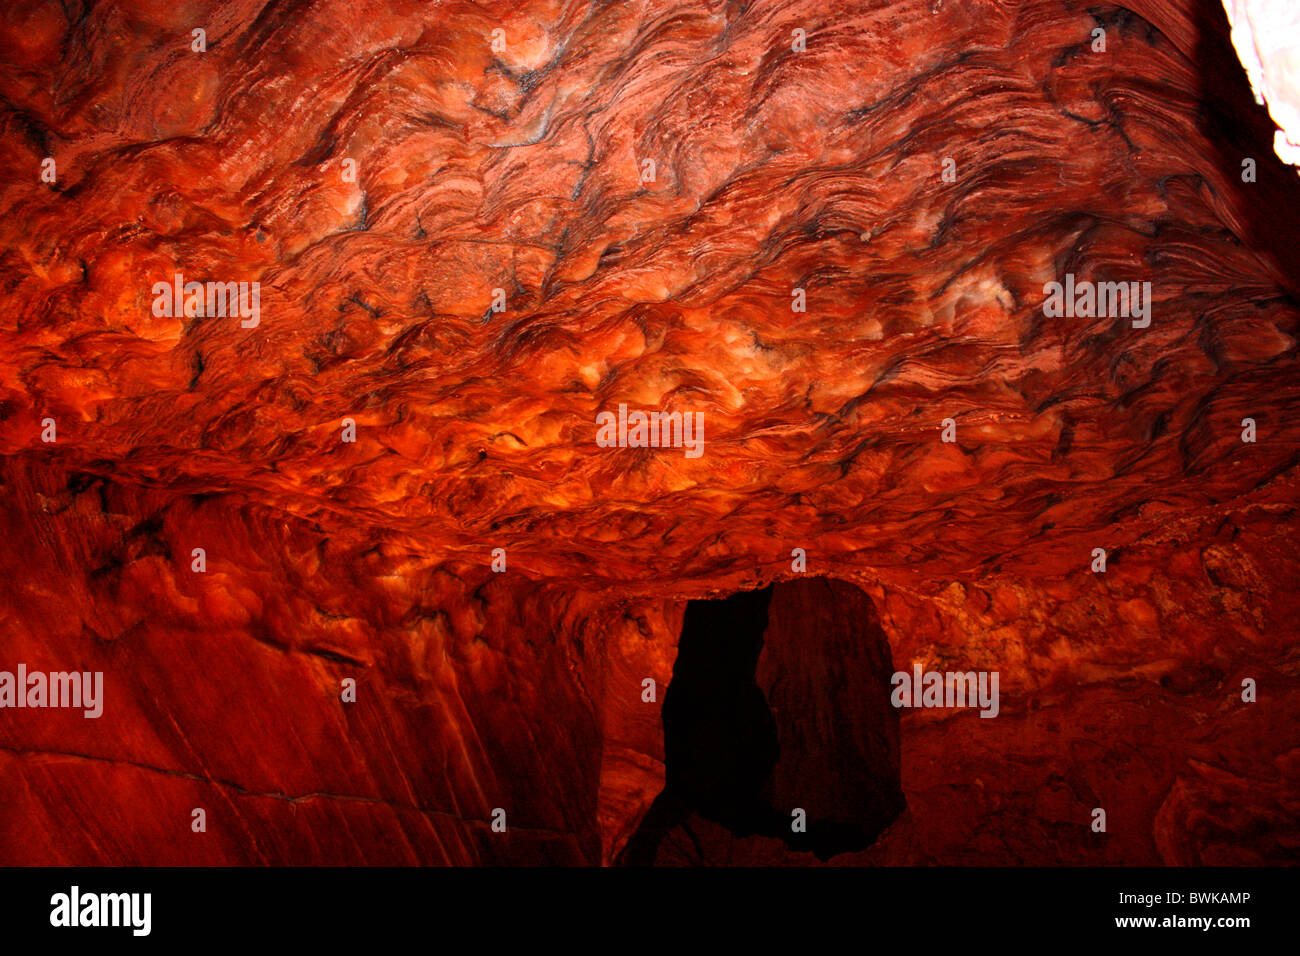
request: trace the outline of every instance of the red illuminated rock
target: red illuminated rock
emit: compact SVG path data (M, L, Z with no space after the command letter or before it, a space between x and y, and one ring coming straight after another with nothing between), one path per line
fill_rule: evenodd
M1300 398L1296 350L1300 180L1272 155L1273 128L1233 55L1222 11L1190 0L1129 0L1103 14L1075 2L491 4L198 2L12 3L0 32L0 248L4 257L0 347L0 668L103 671L107 695L101 719L56 709L0 712L0 856L12 863L599 863L613 860L664 783L660 711L686 602L795 577L793 550L805 549L808 574L854 582L872 596L897 669L998 670L1001 712L904 711L899 744L906 812L870 851L837 859L873 863L1235 863L1297 859L1296 501ZM620 407L701 418L704 450L597 444L597 415ZM1149 326L1118 315L1045 315L1046 284L1150 283ZM187 315L184 282L221 284L258 284L257 312ZM813 858L723 832L703 837L704 856L769 863ZM808 788L833 793L833 753L805 774Z

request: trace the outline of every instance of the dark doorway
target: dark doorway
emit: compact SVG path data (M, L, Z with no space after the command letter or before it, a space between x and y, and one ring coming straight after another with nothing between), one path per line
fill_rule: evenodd
M672 679L663 703L666 784L621 856L627 865L653 865L664 838L684 828L690 840L692 815L719 825L737 839L757 835L781 840L792 850L812 852L820 858L867 849L904 806L899 780L897 714L889 704L890 652L869 597L854 585L826 578L779 584L721 599L689 601ZM796 807L806 814L806 828L801 833L791 826ZM775 715L769 701L779 703Z

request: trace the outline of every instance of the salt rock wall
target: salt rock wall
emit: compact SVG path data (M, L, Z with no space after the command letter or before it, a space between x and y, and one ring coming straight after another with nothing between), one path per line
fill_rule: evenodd
M755 676L773 713L779 734L779 757L765 788L766 799L779 811L788 829L794 807L806 813L812 852L824 855L868 847L903 811L905 804L900 785L899 711L891 704L893 664L890 646L869 595L847 582L807 577L776 584L762 651Z
M870 597L895 667L999 672L1000 714L920 709L898 713L902 814L872 846L831 863L1269 863L1300 857L1296 503L1300 397L1296 352L1300 180L1272 154L1273 129L1233 52L1222 7L1207 0L737 3L70 2L16 0L0 25L0 562L0 667L104 672L103 716L56 709L0 709L0 860L12 863L613 863L666 781L661 712L688 603L810 575L853 584ZM703 449L600 446L596 416L622 406L703 416ZM658 862L818 863L762 834L740 838L706 821ZM1047 283L1150 282L1148 323L1136 316L1048 314ZM178 274L182 282L259 284L257 311L231 315L159 300ZM838 724L804 763L823 768L854 756ZM790 654L788 679L806 685L832 665ZM805 639L824 656L836 648L819 630Z

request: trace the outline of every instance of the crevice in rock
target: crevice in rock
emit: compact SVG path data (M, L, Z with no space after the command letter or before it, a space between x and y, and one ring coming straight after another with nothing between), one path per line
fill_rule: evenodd
M707 863L731 850L702 840L689 825L693 815L720 826L737 841L756 836L780 840L792 850L814 853L819 859L867 849L904 808L899 779L897 715L888 704L890 651L869 596L847 582L815 579L781 583L721 599L689 601L671 682L663 706L666 783L622 855L624 865L653 865L664 842L694 847L691 858ZM798 810L807 829L791 826Z

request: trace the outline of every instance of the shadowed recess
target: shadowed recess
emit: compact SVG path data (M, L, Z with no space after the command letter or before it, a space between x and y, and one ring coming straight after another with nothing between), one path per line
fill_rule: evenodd
M787 582L717 600L691 600L686 610L678 654L663 709L666 782L627 849L623 862L633 865L653 864L662 841L684 835L702 863L712 856L690 824L692 814L724 827L732 836L778 838L793 850L812 852L820 859L866 849L904 807L899 781L898 716L888 704L889 650L868 595L849 583L819 579Z

